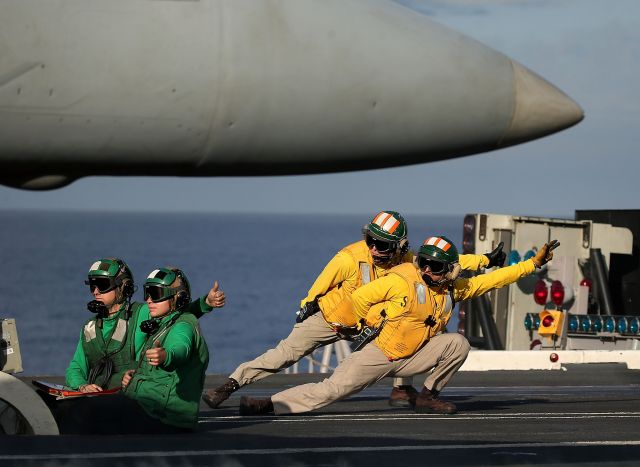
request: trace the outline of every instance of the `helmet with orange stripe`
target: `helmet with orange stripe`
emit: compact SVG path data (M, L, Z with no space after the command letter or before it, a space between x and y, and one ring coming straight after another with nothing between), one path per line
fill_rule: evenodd
M374 263L383 265L389 263L403 255L409 250L409 244L407 238L407 225L405 220L398 212L392 211L382 211L373 218L370 223L365 225L363 229L365 240L371 251Z
M441 285L455 278L459 272L453 273L459 260L459 255L457 249L451 240L444 236L435 236L433 237L428 237L420 248L416 260L419 268L423 275L423 278L428 285L435 286Z

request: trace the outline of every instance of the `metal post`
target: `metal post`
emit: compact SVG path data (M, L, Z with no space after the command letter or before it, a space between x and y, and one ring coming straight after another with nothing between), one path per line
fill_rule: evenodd
M474 299L474 307L478 312L477 314L483 334L485 338L487 350L503 350L503 348L494 319L491 313L491 308L486 297L481 296Z
M472 347L483 349L486 348L486 339L478 335L479 328L478 324L476 307L474 305L474 300L466 300L464 304L466 314L465 317L465 336Z
M601 314L612 315L613 306L608 281L608 270L601 251L598 247L590 250L590 261L592 265L592 270L599 304L600 304Z
M333 353L334 345L333 343L329 344L324 347L323 355L319 372L322 373L327 373L329 370L330 361L332 353Z

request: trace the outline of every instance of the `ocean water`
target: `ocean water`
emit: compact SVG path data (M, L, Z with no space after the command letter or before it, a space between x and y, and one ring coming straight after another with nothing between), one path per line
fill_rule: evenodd
M316 215L252 215L161 213L28 212L0 211L0 257L3 275L0 285L0 318L16 318L25 375L63 375L77 344L82 326L92 316L85 304L92 299L84 280L92 262L102 257L120 257L128 263L138 284L142 284L147 274L158 266L173 265L182 268L191 282L193 296L206 294L216 279L227 296L227 305L202 318L201 326L209 347L210 355L209 373L228 374L239 364L260 354L288 335L293 325L298 304L324 266L340 248L361 238L361 227L370 220L371 214L344 216ZM410 244L416 247L427 236L434 234L446 235L460 246L462 231L462 216L407 216ZM141 286L133 297L142 301ZM455 312L449 329L456 329Z

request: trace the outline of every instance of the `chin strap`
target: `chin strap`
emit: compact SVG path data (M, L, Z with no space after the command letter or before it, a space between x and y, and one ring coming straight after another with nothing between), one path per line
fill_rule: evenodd
M391 255L387 256L381 256L373 257L372 255L373 262L375 265L382 266L391 263L393 257L394 256Z

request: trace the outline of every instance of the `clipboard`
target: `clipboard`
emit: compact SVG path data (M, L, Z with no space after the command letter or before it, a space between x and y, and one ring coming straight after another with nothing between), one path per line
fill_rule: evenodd
M52 397L57 400L81 397L94 397L98 396L111 395L119 392L120 388L119 387L98 392L86 393L76 390L71 389L65 386L58 384L50 383L43 381L32 380L32 383L39 392Z

